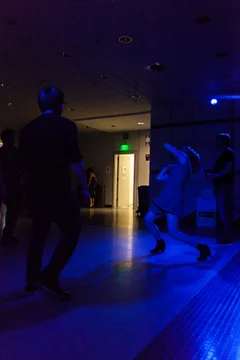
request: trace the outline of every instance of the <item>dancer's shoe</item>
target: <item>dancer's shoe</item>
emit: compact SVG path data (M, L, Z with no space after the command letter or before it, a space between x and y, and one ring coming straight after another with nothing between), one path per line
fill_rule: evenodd
M164 240L160 239L162 240L158 240L155 248L153 248L150 252L153 254L157 254L162 253L164 252L166 248L166 244Z
M205 244L198 244L196 248L199 250L200 254L200 256L196 259L199 261L206 261L209 256L211 256L211 252L209 247Z

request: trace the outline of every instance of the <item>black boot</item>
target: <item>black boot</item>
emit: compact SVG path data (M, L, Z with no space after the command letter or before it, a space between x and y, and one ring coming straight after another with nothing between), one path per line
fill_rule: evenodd
M199 250L200 254L200 256L196 259L199 261L206 261L209 256L211 256L211 252L209 247L205 244L198 244L196 248Z
M164 240L160 239L162 240L158 240L155 248L150 251L153 254L163 253L164 252L166 248L166 244Z
M41 288L55 295L61 300L69 300L71 299L71 295L61 289L59 282L57 278L52 278L52 277L48 275L47 271L46 270L42 272L40 283Z

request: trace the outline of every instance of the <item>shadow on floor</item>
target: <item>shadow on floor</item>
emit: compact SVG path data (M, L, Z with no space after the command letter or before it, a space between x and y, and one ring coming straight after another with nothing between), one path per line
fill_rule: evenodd
M71 292L73 296L72 300L68 303L60 302L55 298L45 293L40 291L31 297L27 297L21 292L16 293L0 299L0 316L1 320L0 325L0 333L4 333L31 325L38 324L57 317L75 308L92 305L99 306L103 305L114 306L126 306L132 303L169 291L169 287L176 285L175 276L172 272L169 276L170 270L185 268L186 274L182 280L184 285L196 285L191 277L191 268L207 271L213 267L217 258L207 263L190 262L170 264L164 264L160 263L162 257L144 256L135 259L121 262L110 262L99 266L92 272L81 278L62 278L62 285Z

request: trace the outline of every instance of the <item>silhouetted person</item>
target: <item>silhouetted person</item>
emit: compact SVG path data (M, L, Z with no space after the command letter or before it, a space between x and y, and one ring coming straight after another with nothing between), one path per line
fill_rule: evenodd
M92 167L91 167L87 169L87 176L88 186L90 194L90 208L92 208L95 206L95 202L97 193L97 177Z
M217 134L216 146L219 151L219 156L216 162L212 173L206 175L207 178L213 181L215 196L216 194L216 203L217 211L221 219L221 223L217 223L217 242L220 244L230 244L233 240L232 228L233 220L233 210L234 188L235 157L234 152L230 146L231 142L231 138L229 134L222 134Z
M61 116L64 106L64 95L62 91L54 87L50 86L40 90L38 101L42 115L28 124L21 133L19 146L23 167L28 174L32 192L32 200L33 234L29 250L27 262L27 281L26 292L33 292L40 286L64 298L68 298L70 295L61 290L58 279L61 272L71 257L77 245L81 229L80 214L80 206L76 195L71 189L71 182L70 167L72 167L78 179L81 189L81 199L85 202L89 202L89 196L85 171L78 145L78 132L75 124ZM42 271L42 258L47 235L53 220L62 232L62 237L47 267Z
M17 147L15 145L15 133L12 129L7 129L1 132L1 137L3 144L0 150L0 163L2 170L3 178L6 190L7 196L4 201L7 209L5 222L5 226L3 230L1 241L2 245L6 245L10 243L17 243L18 241L13 235L13 234L18 217L21 194L21 181L20 172L19 155Z

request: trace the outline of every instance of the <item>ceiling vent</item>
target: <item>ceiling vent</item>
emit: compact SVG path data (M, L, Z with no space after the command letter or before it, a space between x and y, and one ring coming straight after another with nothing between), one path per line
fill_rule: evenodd
M155 63L151 65L146 68L149 71L155 71L162 72L166 70L166 66L159 63Z
M209 16L200 16L196 18L196 22L198 25L202 25L210 23L211 20Z
M119 37L118 41L123 44L128 44L132 42L133 41L131 37L129 36L122 36L120 37Z

